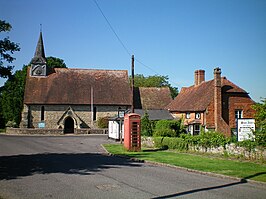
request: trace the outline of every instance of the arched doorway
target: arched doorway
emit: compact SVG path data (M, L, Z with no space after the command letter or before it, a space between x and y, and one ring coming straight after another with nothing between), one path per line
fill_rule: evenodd
M64 133L74 133L74 121L71 117L67 117L65 120L64 129Z

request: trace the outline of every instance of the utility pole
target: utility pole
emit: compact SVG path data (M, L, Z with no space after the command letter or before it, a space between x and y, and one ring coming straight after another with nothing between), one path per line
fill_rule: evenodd
M131 74L132 78L131 83L132 98L131 113L134 113L134 55L132 55L132 61L131 68L132 76Z

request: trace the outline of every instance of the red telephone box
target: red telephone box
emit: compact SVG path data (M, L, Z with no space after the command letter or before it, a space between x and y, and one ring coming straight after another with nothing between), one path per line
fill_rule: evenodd
M141 149L141 116L137 114L133 113L129 114L126 114L124 118L124 146L127 150L134 151L140 151Z

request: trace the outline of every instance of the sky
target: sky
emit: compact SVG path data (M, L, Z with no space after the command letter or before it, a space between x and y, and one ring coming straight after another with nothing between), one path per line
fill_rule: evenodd
M33 57L38 40L41 23L46 56L54 56L64 60L68 68L128 70L130 75L131 61L131 55L135 55L135 74L168 76L172 86L180 88L191 86L194 82L194 71L200 69L205 70L205 80L213 79L213 70L217 67L221 68L223 76L248 92L253 100L257 102L266 97L266 0L67 0L0 0L0 19L9 22L12 26L12 30L8 33L0 33L0 39L7 36L13 41L20 44L21 51L13 53L16 60L12 63L16 66L13 71L20 70L24 64L28 64ZM0 87L7 79L0 78ZM104 14L103 16L95 2L96 1Z

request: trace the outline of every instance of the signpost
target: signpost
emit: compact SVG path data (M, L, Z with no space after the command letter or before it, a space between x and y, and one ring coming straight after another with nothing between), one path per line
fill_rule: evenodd
M253 133L255 130L255 119L248 119L240 118L238 119L237 120L237 135L238 141L249 140L253 140L255 137Z
M122 122L124 118L125 114L125 110L120 108L119 106L118 111L119 125L119 129L120 141L121 145L122 143L122 138L123 140L122 135Z

